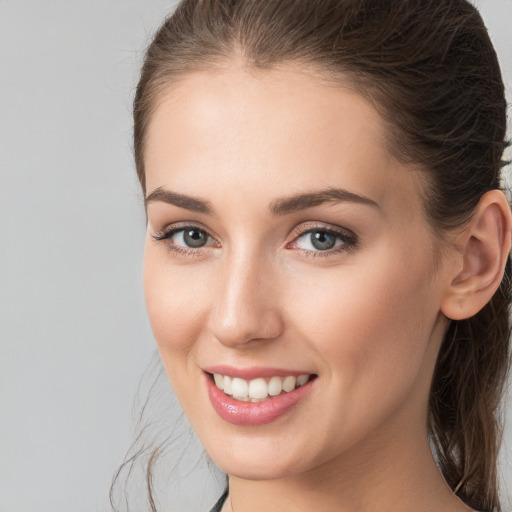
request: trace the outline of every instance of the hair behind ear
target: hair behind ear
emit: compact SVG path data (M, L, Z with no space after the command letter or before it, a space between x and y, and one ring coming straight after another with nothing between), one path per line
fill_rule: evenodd
M510 363L510 325L508 308L511 294L511 266L509 257L506 265L504 277L498 290L487 305L473 317L462 320L452 320L439 354L433 379L430 398L429 430L439 465L448 484L468 505L477 510L499 511L496 463L501 437L501 426L499 406Z

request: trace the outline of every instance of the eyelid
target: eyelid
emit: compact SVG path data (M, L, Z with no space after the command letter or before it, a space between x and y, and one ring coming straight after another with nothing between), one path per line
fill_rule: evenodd
M297 227L295 231L293 236L297 237L302 235L316 230L321 231L321 230L347 237L357 238L354 232L350 229L320 222L306 222Z
M186 222L180 222L167 225L161 229L155 230L152 236L155 240L159 241L167 239L171 237L175 233L188 228L196 229L204 232L211 238L217 241L217 237L213 235L209 229L199 223L191 221Z
M325 231L344 238L357 240L356 234L351 230L347 228L336 226L330 224L326 224L319 222L312 222L308 223L304 223L297 227L294 231L292 236L294 240L299 237L305 234L310 233L316 231Z

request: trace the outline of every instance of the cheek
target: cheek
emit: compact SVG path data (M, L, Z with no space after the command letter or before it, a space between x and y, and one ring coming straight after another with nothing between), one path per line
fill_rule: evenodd
M426 260L409 265L407 271L389 254L384 251L372 262L363 262L358 266L340 268L336 274L317 274L315 287L303 280L299 287L290 292L290 297L294 297L295 309L294 316L300 324L299 328L322 360L331 379L347 392L346 396L356 396L369 403L386 388L400 392L413 382L421 369L437 315L436 300L432 284L425 269Z
M208 298L206 286L202 286L203 281L196 267L193 274L189 267L183 266L178 268L168 263L159 253L163 248L147 248L144 261L144 289L147 309L154 336L165 365L173 364L180 365L183 361L182 356L189 354L194 347L194 343L198 336L202 325L202 318L208 310L207 304ZM200 293L202 301L196 300ZM174 357L165 357L169 355Z

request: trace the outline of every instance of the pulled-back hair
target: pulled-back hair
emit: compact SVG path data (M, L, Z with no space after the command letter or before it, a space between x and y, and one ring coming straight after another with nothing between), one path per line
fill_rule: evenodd
M183 0L157 32L147 51L134 103L134 150L138 177L145 193L144 149L147 127L163 93L192 71L209 69L241 56L248 67L268 69L281 64L295 64L317 70L319 76L352 88L370 101L387 124L390 151L399 161L412 164L422 172L427 183L423 196L425 212L434 231L441 239L448 230L462 226L470 219L479 200L486 191L499 188L506 129L506 106L503 84L497 57L479 12L466 0ZM506 275L492 300L473 318L451 322L440 351L430 391L428 426L432 447L440 469L449 486L471 508L488 511L500 511L497 485L497 456L500 438L500 402L510 360L508 307L510 300L509 276L511 268L507 264Z

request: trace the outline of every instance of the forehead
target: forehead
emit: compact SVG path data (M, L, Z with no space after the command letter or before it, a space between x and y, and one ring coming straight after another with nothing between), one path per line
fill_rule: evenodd
M368 196L378 202L388 202L390 189L403 195L402 199L418 188L411 172L395 161L387 150L386 125L370 103L348 87L334 86L310 71L291 66L259 71L239 65L191 73L167 90L161 97L149 125L145 147L145 167L148 194L158 186L196 195L206 192L213 197L221 182L224 187L219 197L229 188L254 192L258 190L270 197L271 190L277 195L330 186L340 186Z

